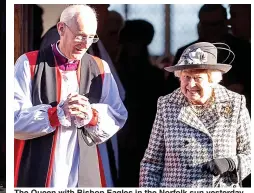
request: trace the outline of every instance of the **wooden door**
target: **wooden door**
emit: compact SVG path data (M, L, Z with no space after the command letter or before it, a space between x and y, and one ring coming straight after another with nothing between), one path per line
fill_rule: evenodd
M32 35L29 26L31 27L31 6L29 5L15 4L14 7L14 58L15 62L17 60L19 56L28 51L29 51L31 46L29 46L30 40Z

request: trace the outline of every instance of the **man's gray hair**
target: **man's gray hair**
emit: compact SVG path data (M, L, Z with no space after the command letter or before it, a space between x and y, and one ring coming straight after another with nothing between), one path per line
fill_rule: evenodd
M67 25L71 23L70 22L78 16L78 15L83 14L88 17L90 18L92 16L93 18L94 16L97 22L97 19L95 10L87 5L83 4L77 4L75 5L70 5L65 8L61 14L60 18L60 22L63 22L67 24Z

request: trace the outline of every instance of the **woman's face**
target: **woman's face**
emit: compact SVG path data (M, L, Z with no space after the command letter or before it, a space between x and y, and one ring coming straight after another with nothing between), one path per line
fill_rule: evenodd
M209 78L207 72L208 71L202 70L183 70L180 77L180 84L181 90L185 97L187 97L188 100L195 104L204 104L206 101L211 95L211 83L209 82Z

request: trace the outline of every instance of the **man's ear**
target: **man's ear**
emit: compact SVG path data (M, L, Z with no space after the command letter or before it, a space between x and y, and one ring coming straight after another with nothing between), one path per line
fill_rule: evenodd
M60 27L60 33L64 33L64 27Z
M58 22L57 25L58 32L60 36L63 36L64 35L64 31L65 31L63 23Z

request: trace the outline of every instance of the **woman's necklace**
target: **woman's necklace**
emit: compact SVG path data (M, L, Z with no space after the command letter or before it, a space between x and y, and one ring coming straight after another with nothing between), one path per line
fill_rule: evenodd
M202 105L195 105L193 104L189 101L190 106L192 111L194 112L196 116L200 117L203 116L204 112L214 104L215 98L214 91L212 91L212 94L210 98Z

